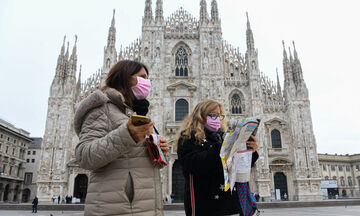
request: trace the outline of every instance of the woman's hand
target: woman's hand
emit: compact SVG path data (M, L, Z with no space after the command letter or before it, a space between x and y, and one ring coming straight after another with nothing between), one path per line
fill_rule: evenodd
M253 141L247 141L246 144L247 142L247 147L251 147L254 153L258 148L258 143L256 137L253 135L251 135L250 138L252 138Z
M127 123L127 127L131 136L135 142L139 142L145 139L145 137L151 135L153 131L154 122L151 122L147 124L138 126L133 125L133 124L130 117Z
M160 147L163 153L166 154L169 150L170 149L168 144L165 138L161 137L159 138L160 146Z

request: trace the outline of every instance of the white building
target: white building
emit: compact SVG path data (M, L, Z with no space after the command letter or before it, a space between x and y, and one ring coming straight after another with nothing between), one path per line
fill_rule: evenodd
M212 0L210 13L208 13L206 0L201 0L199 18L195 18L184 9L180 8L167 18L163 17L162 0L157 0L154 15L151 6L151 0L146 0L142 27L142 35L126 48L116 48L116 32L114 16L109 29L107 43L104 49L104 62L101 71L88 79L84 84L80 82L80 73L76 82L77 65L76 42L70 55L68 45L65 49L65 39L58 59L55 76L50 89L46 127L42 147L41 162L38 178L38 195L41 200L49 200L52 195L85 197L89 173L79 168L74 159L74 150L77 140L73 127L74 107L81 100L103 84L109 70L118 60L129 59L141 61L149 67L153 88L149 98L151 105L149 114L155 122L161 134L165 135L170 144L182 120L199 101L208 98L216 99L225 105L228 117L257 116L263 119L258 134L260 156L253 175L252 186L253 190L266 200L271 200L271 191L279 188L282 198L286 192L289 200L313 200L322 198L320 187L321 179L315 138L313 130L308 92L304 79L299 58L294 45L292 52L283 51L284 84L282 88L278 77L275 85L259 70L258 54L249 20L242 22L247 25L246 40L247 49L243 52L229 44L222 37L221 23L216 0ZM176 153L172 149L168 155L169 165L162 170L163 194L169 200L172 193L176 202L183 202L183 180Z
M339 197L360 197L360 154L348 155L344 155L318 154L321 171L322 183L322 189L324 193L324 196L328 196L330 198L334 198L335 194ZM334 183L330 186L329 183ZM327 194L326 194L324 189L326 189Z

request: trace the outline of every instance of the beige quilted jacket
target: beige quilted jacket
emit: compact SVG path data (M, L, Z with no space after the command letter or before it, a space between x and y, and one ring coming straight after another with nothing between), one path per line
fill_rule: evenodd
M136 143L129 134L126 124L133 111L124 104L124 99L121 93L114 89L109 88L104 92L100 91L96 91L80 102L76 110L74 121L74 127L76 132L79 137L79 141L75 150L76 158L81 168L91 170L90 178L85 205L84 216L126 215L143 216L162 215L162 197L160 177L160 170L151 163L144 141Z

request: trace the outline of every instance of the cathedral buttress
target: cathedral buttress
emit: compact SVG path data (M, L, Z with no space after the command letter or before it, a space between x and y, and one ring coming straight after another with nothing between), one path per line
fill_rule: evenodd
M38 186L37 194L40 201L46 201L50 200L51 196L55 194L65 196L67 191L68 175L67 163L71 158L73 150L73 138L75 135L72 124L74 113L74 107L76 92L76 80L75 76L76 72L77 57L76 50L76 37L72 53L69 59L68 47L65 55L64 52L65 37L58 60L55 75L50 90L50 96L48 100L48 109L45 130L41 152L41 159L37 182Z
M298 55L294 46L294 59L289 48L289 52L290 61L287 57L284 44L284 58L283 62L284 72L284 93L287 118L289 122L289 131L291 134L291 140L293 160L294 162L293 169L294 191L298 200L321 199L320 184L321 181L318 158L316 147L316 142L313 130L310 106L306 85L302 77L302 71Z
M261 92L260 77L260 73L258 59L258 53L256 49L255 48L255 44L252 31L249 20L248 13L246 13L247 19L247 25L246 36L247 48L246 55L247 67L247 71L249 78L250 93L249 98L250 97L251 112L247 114L253 116L257 116L262 114L263 112L261 100Z

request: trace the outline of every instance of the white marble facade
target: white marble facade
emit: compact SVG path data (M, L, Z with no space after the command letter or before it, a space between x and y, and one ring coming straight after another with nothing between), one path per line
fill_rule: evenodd
M73 195L75 185L74 180L78 174L90 174L79 168L74 160L74 150L77 140L72 124L76 103L101 86L111 66L121 59L139 60L149 67L153 87L149 98L151 105L149 114L155 122L160 133L172 144L174 135L181 122L176 119L177 106L186 108L190 111L200 101L207 98L216 99L225 105L228 118L252 116L259 116L262 120L258 135L260 157L254 170L252 184L253 191L257 193L267 201L272 200L273 189L280 188L282 197L286 191L289 200L308 200L321 199L320 184L321 180L315 138L313 130L308 93L299 59L294 44L292 52L284 50L283 64L284 84L281 88L279 78L275 82L270 81L260 70L253 35L248 17L246 37L247 50L243 53L222 38L221 24L216 0L212 0L210 13L207 12L207 4L205 0L200 0L200 15L198 19L189 14L185 9L180 8L167 18L163 17L162 0L157 0L154 15L151 6L151 0L146 0L142 28L142 35L127 47L118 51L115 47L116 33L114 15L109 29L107 44L104 50L104 62L102 69L82 83L80 81L81 69L76 83L77 64L76 41L71 54L69 54L69 44L65 52L65 38L58 60L55 77L50 89L46 127L42 149L42 158L38 179L38 195L41 200L49 200L52 195ZM182 182L172 176L180 170L172 170L177 158L176 152L172 149L168 155L169 165L162 170L163 191L164 199L169 201L171 194L177 195L172 182Z

